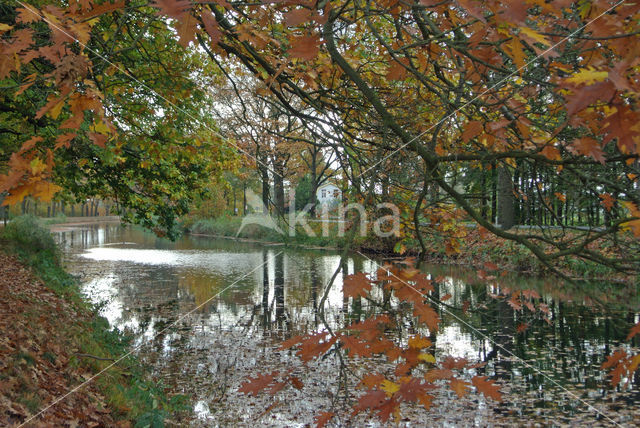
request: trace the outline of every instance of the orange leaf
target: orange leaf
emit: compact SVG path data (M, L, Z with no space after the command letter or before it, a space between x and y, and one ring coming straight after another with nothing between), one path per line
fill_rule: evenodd
M498 402L502 401L502 397L498 386L494 384L492 380L487 380L487 376L476 376L472 378L472 383L477 389L480 392L487 398L491 398Z
M450 387L457 395L460 398L464 397L468 392L470 385L469 383L459 379L455 378L451 378L450 381Z
M289 27L296 27L310 20L311 15L311 11L307 9L296 9L288 12L284 14L285 22Z
M409 338L408 343L409 348L420 350L432 346L432 342L429 339L419 335L415 336L413 336Z
M418 317L420 321L426 324L430 331L434 332L438 330L438 326L440 319L438 315L431 305L420 302L414 302L414 314Z
M306 60L311 60L315 59L318 54L319 48L321 41L319 36L315 35L309 36L304 36L293 38L291 41L291 48L287 51L291 57Z
M483 127L482 122L478 121L472 121L467 123L461 137L466 144L472 139L476 137L483 131Z
M332 412L322 412L314 417L314 421L316 424L316 428L322 428L336 415Z
M152 4L155 7L159 8L162 13L168 16L176 19L181 18L186 11L192 7L190 2L187 0L154 0Z
M246 394L251 395L257 396L259 392L267 388L273 381L275 376L279 374L278 370L269 374L259 375L255 378L250 378L242 384L242 386L237 390Z
M631 339L636 335L640 334L640 322L639 322L632 327L626 339L626 340L630 340Z
M607 193L604 193L599 195L599 196L602 200L601 204L604 206L607 211L611 211L615 203L616 199L611 196L611 195Z
M453 375L453 371L449 369L432 369L426 373L424 377L427 382L433 382L437 380L445 379L449 379L454 376Z
M346 298L351 297L357 297L359 296L364 297L371 289L372 284L367 275L361 272L359 272L353 275L349 275L345 277L343 285L343 293Z

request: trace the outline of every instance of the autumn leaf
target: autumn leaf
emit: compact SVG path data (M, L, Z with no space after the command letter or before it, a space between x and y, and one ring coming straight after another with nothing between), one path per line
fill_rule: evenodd
M431 305L420 302L414 302L414 314L418 317L420 321L426 324L430 331L435 332L438 330L438 325L440 321L440 318L436 312L431 306Z
M316 333L308 336L302 340L298 354L303 361L307 362L316 357L322 355L330 349L333 344L337 341L338 337L336 336L331 337L327 340L328 333Z
M400 387L399 385L389 380L385 379L386 380L383 380L380 386L380 389L386 393L388 397L390 397L401 388Z
M371 390L366 393L358 399L358 404L355 406L353 414L357 414L364 410L371 409L377 409L387 400L387 396L385 392L381 390L377 389L375 390Z
M527 27L519 27L520 33L523 38L529 42L536 43L540 43L544 45L550 45L550 44L546 37L534 30Z
M291 27L296 27L301 25L309 20L311 15L311 11L307 9L294 9L284 14L285 23Z
M443 361L442 363L442 367L449 370L454 369L461 369L465 367L468 363L468 360L465 358L456 358L451 356L447 356Z
M626 339L627 341L630 340L636 335L640 334L640 322L639 322L632 327Z
M291 57L306 60L312 60L316 58L318 54L319 50L319 46L321 42L319 36L315 35L306 36L294 37L291 41L291 48L287 51Z
M22 23L27 24L41 20L42 18L36 13L29 8L17 8L16 10L18 13L17 21Z
M417 359L421 361L434 364L436 363L436 359L435 358L432 354L426 353L420 353L419 355L418 353Z
M426 373L425 373L424 377L427 382L433 382L437 380L443 380L450 379L454 374L452 370L448 369L440 369L436 368L430 370Z
M398 61L393 61L386 74L386 78L390 80L400 80L404 79L407 75L407 70L403 64Z
M351 275L346 276L343 283L343 293L346 298L351 297L364 297L371 290L372 284L367 275L359 271L358 273Z
M478 121L472 121L467 123L461 137L464 142L467 143L472 139L478 136L483 130L483 126L482 122Z
M179 43L183 48L187 48L190 42L195 43L196 40L197 26L196 27L197 22L196 18L190 14L185 13L176 23L176 30L178 34L179 38Z
M367 357L371 355L372 353L371 349L368 347L366 342L361 341L356 338L350 336L342 335L340 337L340 341L343 345L344 349L348 351L350 356L358 356Z
M366 374L362 379L359 384L364 386L370 389L372 389L379 386L382 382L385 379L383 375L379 374Z
M608 71L598 71L592 67L591 67L580 70L579 72L572 74L572 76L565 79L566 82L577 85L591 85L597 82L604 81L608 76Z
M314 417L314 421L316 424L316 428L322 428L326 426L326 424L336 415L332 412L322 412L320 413Z
M255 378L250 378L242 384L242 386L237 390L248 395L252 395L257 396L259 392L260 392L270 386L274 379L279 373L277 370L268 374L259 375Z
M605 208L607 211L611 211L615 203L615 198L611 195L607 193L603 193L598 196L602 199L601 203Z
M452 390L456 393L459 398L463 398L467 394L470 387L469 383L464 381L457 378L451 378L449 382L449 385Z
M432 344L431 340L425 337L418 335L409 338L408 343L409 348L416 349L418 350L430 347Z
M621 225L624 229L628 229L632 230L632 232L636 237L640 237L640 210L633 202L627 201L622 201L621 203L629 212L631 216L637 218L626 222Z
M494 384L492 380L487 380L487 376L476 376L472 378L472 384L476 387L478 391L482 393L485 397L490 398L498 402L502 401L502 396L498 386Z
M572 147L580 154L591 157L599 162L604 165L605 163L604 152L603 152L600 144L595 139L588 137L584 137L573 142Z
M170 17L178 19L182 17L192 6L190 1L186 0L153 0L152 5L158 8L162 14L164 14Z

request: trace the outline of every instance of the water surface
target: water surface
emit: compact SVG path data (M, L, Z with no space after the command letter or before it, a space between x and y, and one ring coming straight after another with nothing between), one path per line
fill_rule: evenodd
M293 404L279 405L263 415L270 401L255 401L253 410L238 408L237 386L244 376L270 365L298 366L291 355L276 350L274 342L296 333L323 329L317 314L317 306L335 270L340 269L326 301L326 321L334 329L366 316L368 305L355 305L342 297L343 276L359 271L375 272L380 262L353 255L341 264L339 254L327 251L311 251L186 235L173 243L136 228L122 227L114 223L56 227L52 230L64 249L66 267L81 278L84 293L101 307L100 311L114 327L134 336L138 356L153 367L156 378L193 398L197 418L190 423L212 426L266 424L277 426L301 426L312 421L315 408L335 402L325 368L306 375L317 390L313 400L302 394ZM640 424L640 380L637 374L623 388L611 389L600 366L606 357L623 342L630 327L638 318L637 296L618 287L598 284L578 289L561 285L556 279L536 280L515 276L480 281L476 272L455 267L429 266L422 267L436 280L436 296L452 295L438 310L443 322L437 335L432 335L437 358L449 355L487 364L478 371L502 383L506 401L496 406L479 398L457 403L453 395L431 422L443 425L483 425L495 423L594 424L611 424L602 414L626 425ZM504 302L490 297L506 287L538 290L549 307L549 322L538 320L520 332L525 316ZM425 421L418 415L405 421L409 425ZM468 312L452 309L468 305Z

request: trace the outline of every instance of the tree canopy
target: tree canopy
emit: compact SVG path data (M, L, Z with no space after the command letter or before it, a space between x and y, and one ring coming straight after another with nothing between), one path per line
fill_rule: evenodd
M497 1L373 1L201 2L161 0L152 3L84 0L62 6L50 1L3 7L0 75L6 87L2 100L4 156L7 163L0 190L10 192L4 203L14 203L28 194L49 198L62 185L77 192L113 194L148 226L172 227L172 218L185 210L192 193L223 168L234 146L246 153L232 138L220 136L206 111L217 108L209 95L224 78L235 83L257 78L256 95L268 98L270 112L296 120L274 133L331 148L349 181L359 190L382 184L406 191L405 201L414 211L415 233L421 234L419 217L452 206L495 235L520 242L546 263L572 255L627 271L638 267L636 255L612 256L592 247L592 242L627 229L640 236L637 105L638 32L636 26L640 6L635 2L587 1L525 1L518 5ZM489 219L484 195L479 202L457 184L478 172L493 173L500 214ZM605 219L582 230L567 222L567 194L588 202ZM550 216L562 231L553 235L543 230L522 234L507 231L516 213L533 225ZM538 211L525 213L524 197L536 197ZM268 166L282 178L282 157ZM632 242L626 254L638 249ZM268 163L252 154L258 164ZM244 96L234 83L235 94Z

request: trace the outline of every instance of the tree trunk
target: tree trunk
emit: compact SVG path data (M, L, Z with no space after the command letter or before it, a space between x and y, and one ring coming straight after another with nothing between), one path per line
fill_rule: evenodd
M498 223L502 229L510 229L514 224L514 203L513 186L511 174L507 167L500 167L498 171Z
M311 181L310 198L309 203L313 204L311 205L310 214L311 218L316 218L316 194L318 186L317 167L317 151L315 147L312 152L311 167ZM304 208L303 206L298 208Z
M246 183L243 183L243 216L246 216L247 205L246 192Z
M268 215L269 211L269 201L270 197L269 196L270 185L268 171L265 166L261 167L262 181L262 193L263 213Z
M277 153L274 158L273 167L274 165L274 203L276 210L277 216L283 217L284 215L285 200L284 199L284 167L282 162Z
M493 161L491 171L492 200L491 213L491 222L495 224L497 221L497 184L496 173L497 165L495 161Z

